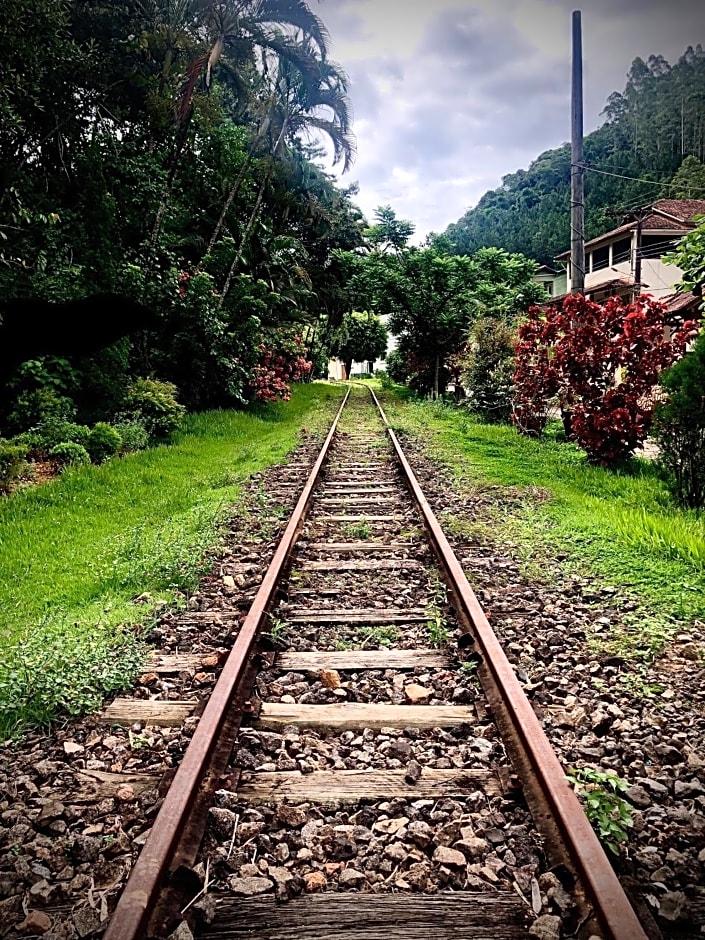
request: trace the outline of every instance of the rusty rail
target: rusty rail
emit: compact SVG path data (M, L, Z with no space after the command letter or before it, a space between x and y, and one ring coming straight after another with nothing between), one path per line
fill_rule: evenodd
M350 394L349 385L348 390L295 508L279 545L252 604L158 814L151 832L133 869L104 935L104 940L137 940L144 935L153 905L166 881L170 864L201 786L211 758L217 746L219 734L244 675L254 643L274 598L276 589L307 514L315 486L326 458L341 415Z
M413 498L422 516L426 531L463 619L470 624L497 693L520 742L525 760L530 767L558 826L566 849L576 868L581 881L608 940L647 940L647 936L620 883L575 794L566 781L565 772L481 607L412 470L374 392L369 391L380 412Z

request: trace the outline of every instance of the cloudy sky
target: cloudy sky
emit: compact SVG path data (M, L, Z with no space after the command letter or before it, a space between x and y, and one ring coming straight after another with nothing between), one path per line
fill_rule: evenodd
M358 202L371 222L375 207L390 203L400 217L412 219L417 227L416 241L458 219L485 191L500 185L502 176L525 166L542 151L558 146L570 137L570 55L572 10L579 7L575 0L324 0L312 4L332 33L331 55L350 75L358 153L354 167L340 182L359 181ZM705 43L705 8L701 0L587 0L582 6L586 133L598 126L608 94L624 87L626 74L635 55L661 54L673 64L689 44Z

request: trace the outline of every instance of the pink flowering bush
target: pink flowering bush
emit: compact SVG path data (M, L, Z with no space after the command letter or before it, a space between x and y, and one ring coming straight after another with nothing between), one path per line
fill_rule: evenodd
M290 401L291 384L308 378L312 369L312 362L306 359L306 349L299 334L292 335L279 331L267 343L261 342L258 347L259 355L259 363L254 367L250 385L256 399L261 402Z

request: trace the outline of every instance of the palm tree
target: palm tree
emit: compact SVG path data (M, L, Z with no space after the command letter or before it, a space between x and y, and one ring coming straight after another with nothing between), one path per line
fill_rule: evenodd
M294 64L305 74L313 69L313 51L323 60L327 56L329 36L323 23L304 0L151 0L152 4L165 3L171 14L171 19L180 18L186 34L206 37L202 53L191 60L185 71L184 80L176 100L175 137L167 178L157 212L150 242L151 250L155 248L175 178L185 146L193 113L195 91L201 78L206 91L211 87L215 70L219 63L227 63L229 73L241 90L245 87L240 81L240 66L249 65L259 56L263 62L270 56ZM296 38L301 33L305 38L305 45Z
M352 165L355 153L355 141L351 130L352 116L348 94L348 77L339 66L326 60L319 60L314 82L310 71L302 72L286 60L280 60L277 75L268 98L270 109L267 119L267 132L270 142L268 163L263 175L256 200L225 281L220 300L221 305L227 295L233 278L258 217L276 161L287 155L286 141L324 134L333 143L334 163L343 162L343 173ZM223 213L209 245L209 251L215 242L224 218ZM304 43L305 48L310 52L310 44Z

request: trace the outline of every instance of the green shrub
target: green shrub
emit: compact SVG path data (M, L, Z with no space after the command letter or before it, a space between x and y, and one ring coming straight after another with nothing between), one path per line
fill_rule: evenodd
M27 448L21 444L0 440L0 493L7 493L12 482L18 478L22 471L25 464L25 460L27 453Z
M705 333L701 333L691 351L660 376L660 383L668 392L668 399L657 406L654 419L653 434L660 448L659 463L666 473L671 491L681 505L695 510L705 506Z
M71 399L58 393L50 387L42 387L24 391L17 397L13 408L7 418L7 427L12 431L19 433L35 427L48 419L69 420L75 416L75 405Z
M489 423L509 422L512 411L514 384L516 334L512 328L502 321L491 318L482 318L476 322L471 332L462 377L467 390L469 409Z
M116 421L113 425L120 435L122 440L121 453L130 453L140 451L149 447L150 440L149 435L143 423L135 419L130 420Z
M90 433L90 427L56 417L44 419L38 426L27 433L28 438L33 441L32 449L38 451L49 452L58 444L69 442L86 447Z
M92 461L96 463L100 463L118 453L122 444L122 440L119 432L109 424L102 422L98 422L90 432L86 445L86 449Z
M393 382L400 384L405 384L409 377L409 368L407 358L398 349L394 349L387 354L386 359L386 370L389 377Z
M49 456L63 466L76 465L85 465L91 462L89 454L87 450L83 445L70 441L65 441L54 446L49 452Z
M181 427L187 409L176 401L177 387L171 383L150 379L140 378L135 381L128 390L126 401L126 415L142 423L151 437L156 440L167 439Z

